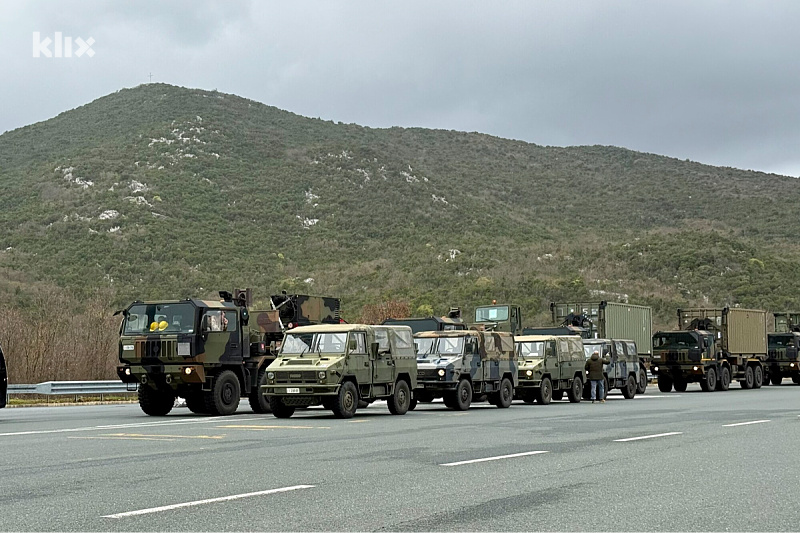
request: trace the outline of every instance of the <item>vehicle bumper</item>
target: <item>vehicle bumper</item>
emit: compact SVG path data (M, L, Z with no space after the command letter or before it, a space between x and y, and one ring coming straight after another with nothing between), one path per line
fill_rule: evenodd
M703 364L680 364L682 365L653 363L651 369L653 376L658 377L668 377L673 379L680 378L688 382L699 381L705 376L706 368Z
M451 381L431 381L427 380L423 381L418 379L416 389L420 390L437 391L452 391L456 390L458 383Z
M117 373L119 377L123 382L128 384L153 382L162 385L169 385L174 388L182 384L201 384L205 382L206 378L205 372L203 366L199 364L167 364L163 365L121 365L117 367Z
M285 396L289 397L298 396L333 396L338 394L341 384L337 383L331 384L318 384L313 383L289 384L282 383L280 384L267 384L261 387L262 394L269 396Z

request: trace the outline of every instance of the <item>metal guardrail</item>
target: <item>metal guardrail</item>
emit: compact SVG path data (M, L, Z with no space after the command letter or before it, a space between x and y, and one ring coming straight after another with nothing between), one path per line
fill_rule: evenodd
M110 394L130 392L127 387L127 384L116 380L111 380L107 381L52 381L36 384L9 384L7 394L69 395L96 394Z

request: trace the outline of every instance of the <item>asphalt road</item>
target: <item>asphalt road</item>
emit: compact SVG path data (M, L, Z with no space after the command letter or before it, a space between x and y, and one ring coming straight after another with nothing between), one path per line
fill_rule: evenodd
M441 403L423 404L405 416L391 416L383 403L374 404L349 420L339 420L319 407L301 411L288 421L251 413L244 400L236 416L203 418L178 407L166 418L147 417L134 405L6 409L0 411L0 531L251 531L256 530L415 531L512 530L539 531L797 531L800 526L797 497L800 492L800 387L791 385L741 391L736 384L727 392L703 393L692 384L686 393L661 394L652 386L645 395L627 401L615 390L605 404L555 402L548 406L515 404L506 411L481 403L464 413L449 411Z

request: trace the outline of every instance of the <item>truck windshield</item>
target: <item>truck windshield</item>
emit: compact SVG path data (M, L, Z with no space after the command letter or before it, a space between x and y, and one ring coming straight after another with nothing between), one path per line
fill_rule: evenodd
M517 342L516 346L517 356L524 358L540 358L544 357L544 342Z
M196 310L194 306L188 303L171 303L169 304L141 304L133 305L128 311L124 320L123 335L194 333Z
M679 350L691 348L699 348L698 339L694 337L691 333L685 332L676 332L672 333L664 333L656 334L653 338L653 347L661 349L672 349Z
M322 353L329 354L334 353L343 354L345 350L347 335L346 331L339 333L319 333L287 334L281 348L281 354L286 355L312 353Z
M492 306L490 307L485 307L477 308L475 312L475 322L490 322L505 321L509 319L509 306Z
M794 346L794 335L788 334L782 335L771 334L769 337L769 349L790 347Z
M419 355L425 355L433 353L435 348L437 338L415 338L414 340L416 352Z

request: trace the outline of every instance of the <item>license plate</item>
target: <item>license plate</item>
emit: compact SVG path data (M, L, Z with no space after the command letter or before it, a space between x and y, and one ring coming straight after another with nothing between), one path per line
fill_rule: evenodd
M420 388L425 388L425 387L424 383L418 383L417 387Z
M287 394L298 394L300 393L300 389L298 388L287 388L286 390Z

